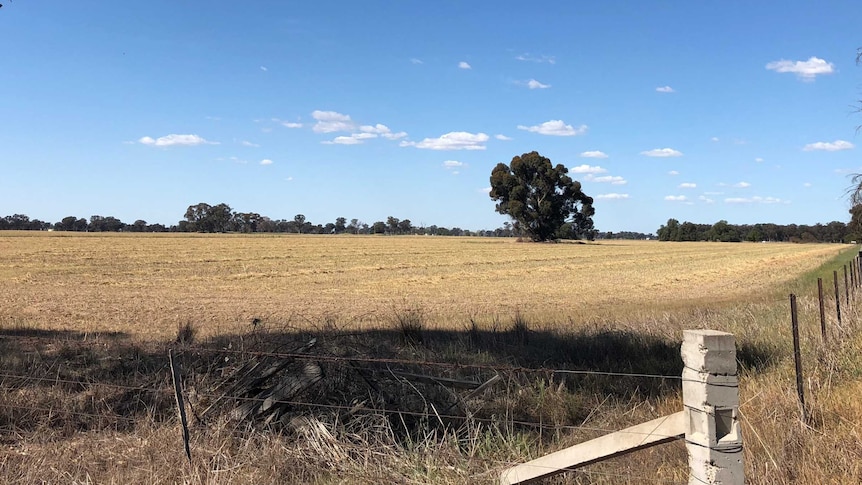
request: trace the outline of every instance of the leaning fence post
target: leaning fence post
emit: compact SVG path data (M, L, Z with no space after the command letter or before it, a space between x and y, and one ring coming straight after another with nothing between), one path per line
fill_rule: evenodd
M173 358L172 350L169 349L168 354L175 394L176 402L181 423L185 454L189 462L191 462L190 439L188 425L183 398L180 372L178 367Z
M683 399L688 426L685 436L686 446L689 456L690 473L689 484L744 485L744 480L742 439L738 412L739 400L735 340L732 334L710 330L685 330L681 353L685 366L683 372Z

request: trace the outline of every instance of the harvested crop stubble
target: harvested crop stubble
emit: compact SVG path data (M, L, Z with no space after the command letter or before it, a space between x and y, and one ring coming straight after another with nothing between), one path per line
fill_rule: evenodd
M84 331L119 331L146 338L168 339L181 323L194 322L203 335L239 330L257 317L266 325L314 327L324 320L335 321L339 326L372 327L388 325L394 312L421 308L430 326L462 328L471 316L484 326L519 312L538 322L576 322L605 317L622 318L626 316L766 296L776 286L815 268L848 247L843 245L675 243L610 241L586 244L534 244L499 238L422 237L153 234L91 234L7 232L0 235L0 324Z

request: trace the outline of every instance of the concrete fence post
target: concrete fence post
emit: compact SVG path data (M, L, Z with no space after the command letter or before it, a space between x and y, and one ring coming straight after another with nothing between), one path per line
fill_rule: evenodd
M684 363L683 378L683 397L687 426L685 437L689 457L690 475L689 484L744 485L743 448L738 411L739 401L735 340L732 334L710 330L685 330L681 351Z

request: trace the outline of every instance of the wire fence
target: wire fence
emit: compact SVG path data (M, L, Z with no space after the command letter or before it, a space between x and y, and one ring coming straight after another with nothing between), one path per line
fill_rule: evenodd
M376 366L375 368L363 367L361 371L390 373L393 381L416 388L412 379L421 377L430 381L432 386L446 388L454 379L429 373L418 376L405 374L392 366L454 372L486 372L493 376L509 375L543 376L548 384L555 377L590 377L606 379L646 379L679 383L687 381L679 374L672 374L508 365L353 355L337 355L304 351L272 351L249 349L215 348L202 345L176 345L175 349L180 359L190 360L203 355L210 355L210 362L231 359L235 362L266 359L278 361L309 362L319 364ZM264 397L215 389L197 388L193 392L198 403L228 402L233 406L248 403L288 406L296 413L330 412L345 415L368 414L417 418L426 422L435 422L446 428L471 423L504 428L517 426L536 430L560 432L581 432L589 435L620 432L606 427L560 422L560 418L532 420L518 418L514 413L495 416L485 416L466 408L464 413L451 413L454 405L444 406L426 400L421 410L374 405L374 399L358 399L354 402L321 402L302 398L303 392L297 392L292 398ZM114 382L102 376L75 377L67 364L59 361L27 370L23 364L14 369L0 369L0 393L6 396L32 386L48 388L70 386L82 393L92 392L97 389L171 396L170 368L166 355L162 363L137 376L147 383L137 385ZM837 270L832 274L833 292L824 292L821 278L818 297L823 344L837 337L862 289L862 258L857 257L843 267L844 278L839 278ZM38 399L25 405L10 398L0 398L0 407L25 413L33 419L44 418L56 419L64 415L80 417L103 423L120 422L132 423L155 419L145 413L130 416L109 408L84 410L63 406L56 407L40 405ZM652 476L641 476L591 470L577 470L582 474L611 479L616 478L654 483L689 483L685 481L668 481ZM469 382L471 387L461 393L447 389L455 404L464 404L465 395L478 400L492 391L490 387L475 395L469 394L488 382L487 375ZM1 341L32 340L56 341L57 337L46 335L3 335ZM31 357L42 362L50 360L44 353L21 350L23 362ZM486 459L496 471L521 463L517 462ZM823 309L829 305L835 306L835 320L828 319ZM15 427L15 422L0 423L0 433ZM515 393L511 379L506 385L505 394ZM199 378L191 372L184 376L189 382ZM196 416L195 404L190 404L192 415ZM163 419L174 419L167 413L163 413ZM804 399L800 391L804 420ZM106 361L117 357L105 356ZM424 399L421 391L415 393Z

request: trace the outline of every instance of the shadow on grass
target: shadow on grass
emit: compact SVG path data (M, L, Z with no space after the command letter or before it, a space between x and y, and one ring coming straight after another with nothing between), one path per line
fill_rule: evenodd
M292 396L275 422L287 423L297 415L334 414L340 423L375 410L387 416L394 431L407 440L429 426L461 426L468 417L513 428L522 423L543 423L548 426L580 425L602 402L641 402L679 391L682 366L678 343L650 335L621 331L535 331L518 318L505 330L481 330L474 327L461 331L424 329L420 320L398 328L349 332L334 330L302 331L256 327L245 334L223 335L195 343L134 343L122 333L96 334L28 329L0 330L0 405L0 426L23 431L48 427L74 432L108 425L117 429L134 429L136 417L159 421L176 418L167 353L172 347L181 362L193 413L217 403L217 416L228 416L242 401L242 395L216 399L231 383L230 376L255 363L270 367L286 360L317 362L324 378ZM777 362L776 349L742 345L737 355L743 369L760 370ZM273 356L266 353L291 353L314 342L300 357ZM477 393L474 388L491 380L489 387ZM47 418L43 409L53 410Z

